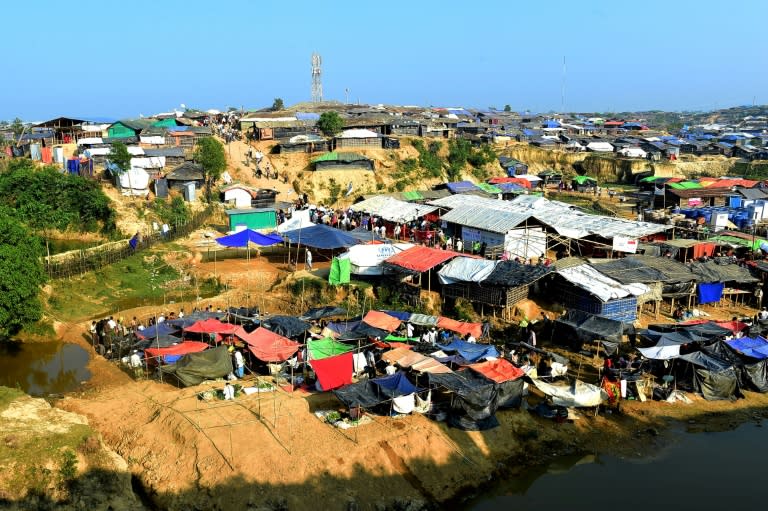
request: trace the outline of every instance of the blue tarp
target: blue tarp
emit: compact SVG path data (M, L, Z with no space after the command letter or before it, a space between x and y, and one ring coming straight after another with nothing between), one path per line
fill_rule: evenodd
M147 339L151 339L160 336L165 336L177 332L181 329L170 325L168 325L165 321L160 323L146 328L142 330L136 332L137 337Z
M265 235L249 229L246 229L234 234L217 238L216 240L218 244L228 247L246 247L249 241L260 246L269 246L284 242L283 240L278 234L271 234Z
M391 398L407 395L417 392L418 390L406 377L404 372L398 372L394 374L380 378L376 378L372 380L379 388L381 393Z
M407 321L409 320L411 316L410 312L395 311L385 310L380 311L383 312L402 321Z
M702 304L717 302L721 300L724 288L724 283L721 282L717 283L700 283L698 287L698 291L699 303Z
M558 128L560 127L560 123L554 120L548 120L544 121L543 126L545 128Z
M326 326L329 329L338 334L342 334L348 332L353 331L361 324L362 320L357 320L353 321L328 322Z
M472 191L480 190L475 184L469 181L458 181L460 182L447 183L446 185L449 190L454 194L467 192Z
M293 230L285 232L284 235L293 243L319 249L333 249L346 248L359 244L358 240L338 229L321 224L317 224L307 228Z
M503 193L510 193L523 192L526 188L516 183L496 183L493 185L502 190Z
M730 347L742 353L747 356L760 360L768 358L768 340L761 337L752 338L744 337L745 338L733 339L725 341Z
M374 232L361 227L355 229L350 231L346 231L345 234L357 240L361 243L369 243L373 241L387 242L387 239L382 237Z
M295 116L297 120L302 121L310 121L315 120L315 121L319 120L320 116L320 114L311 112L296 112Z
M471 343L461 340L453 340L450 344L444 345L437 345L444 351L454 351L456 352L469 362L475 362L481 359L489 357L499 357L499 353L493 345Z

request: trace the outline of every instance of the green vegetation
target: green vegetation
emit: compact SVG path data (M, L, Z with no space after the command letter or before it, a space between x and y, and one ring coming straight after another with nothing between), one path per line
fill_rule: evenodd
M283 99L278 97L274 99L271 109L273 111L279 111L284 109L284 103Z
M484 168L486 164L494 162L497 158L497 155L491 146L486 143L479 148L473 148L470 141L463 139L455 139L449 141L449 148L448 161L449 165L447 174L450 181L456 181L461 178L461 174L467 163L473 167L472 172L475 177L481 181L487 179L487 173Z
M504 107L504 112L511 112L511 106L508 104L507 103Z
M439 152L442 147L442 143L438 141L434 141L430 142L427 148L421 139L413 139L411 143L415 149L419 152L419 160L418 160L420 167L426 171L428 177L437 178L443 176L443 162L439 155Z
M205 193L206 201L210 203L211 199L211 187L221 176L226 167L226 157L223 145L219 141L212 137L205 137L198 141L194 154L194 160L203 167L203 171L205 182Z
M123 173L129 171L131 167L130 161L132 157L124 143L120 142L115 142L112 146L108 157L109 161L116 166L119 173Z
M344 124L343 120L337 112L333 111L329 111L321 114L316 127L325 135L331 137L342 131Z
M6 409L11 402L18 398L26 395L22 390L1 386L0 386L0 412Z
M16 117L11 124L11 129L14 134L14 136L18 138L22 133L24 129L24 126L22 121L20 118Z
M40 239L28 232L26 228L14 218L0 212L0 287L3 291L0 295L0 334L11 335L16 333L25 325L39 320L42 315L42 305L38 297L40 289L46 278L40 258L42 251Z
M0 207L4 205L8 215L19 220L34 230L57 229L61 231L72 230L94 232L99 230L105 233L113 233L115 229L115 213L111 206L110 201L95 181L83 177L60 173L55 167L48 166L39 168L29 160L15 159L9 163L5 172L0 173Z
M329 205L335 205L339 199L341 195L341 185L338 184L334 178L329 178L328 189L329 195L328 197Z
M191 216L191 212L183 198L177 195L169 202L164 199L160 198L155 199L151 206L152 211L165 223L172 225L178 225L187 222Z

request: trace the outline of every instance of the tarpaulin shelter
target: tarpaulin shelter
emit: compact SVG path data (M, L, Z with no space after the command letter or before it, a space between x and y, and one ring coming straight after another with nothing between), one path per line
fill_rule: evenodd
M380 312L383 312L401 321L409 321L411 314L410 312L402 311L381 310L383 311Z
M448 422L451 426L466 430L486 430L499 426L495 413L498 408L498 389L490 380L472 371L465 370L450 373L428 373L428 381L430 385L442 387L453 393L448 419Z
M184 333L202 333L226 335L233 334L237 328L237 326L229 323L225 323L213 318L208 318L210 319L201 320L184 329Z
M432 326L436 327L440 318L437 316L428 315L416 313L412 313L408 321L414 325L431 327Z
M250 229L246 229L231 235L216 238L216 242L222 246L231 247L247 247L251 243L262 246L270 246L276 244L283 243L283 239L278 234L262 234L256 231Z
M353 370L353 355L350 351L338 355L311 359L310 364L317 377L319 384L323 391L329 391L343 386L352 382Z
M336 389L334 393L348 408L360 407L369 409L391 400L395 406L395 411L399 411L397 405L399 400L406 398L413 399L413 395L420 390L411 383L402 371L395 374L369 380L365 380ZM403 411L409 414L411 410ZM410 406L406 408L412 408L412 401Z
M298 336L309 330L310 324L297 318L292 316L276 315L262 321L261 325L271 331L289 338Z
M309 354L309 358L315 360L326 358L353 351L353 347L329 338L316 340L309 340L307 343Z
M348 259L351 267L349 272L359 275L381 275L385 273L384 261L398 253L413 247L414 245L410 243L388 243L384 244L363 244L350 247L348 251L340 257Z
M702 348L706 353L731 363L737 371L738 379L740 388L763 393L768 392L768 350L751 351L755 348L768 346L768 342L761 337L745 338L716 342ZM750 351L753 355L747 355Z
M342 334L349 331L352 331L360 325L361 320L359 317L356 319L345 321L337 321L339 322L329 321L325 327L337 334Z
M257 358L265 362L283 362L292 356L300 348L298 343L264 328L260 327L249 333L241 327L235 331L235 335L246 343L250 351Z
M400 325L401 321L398 319L384 312L374 310L370 310L363 319L363 322L370 326L389 332L395 331Z
M464 255L453 251L437 249L421 245L416 245L389 258L385 262L386 265L394 267L402 271L417 273L422 273L427 271L444 262L456 257Z
M210 347L207 343L194 341L187 341L166 347L155 348L148 348L144 351L147 357L156 358L161 358L162 362L167 364L175 362L182 356L189 353L194 353L204 351Z
M390 333L389 331L371 326L362 321L353 329L345 332L339 335L338 340L356 340L381 338L385 338Z
M482 323L471 323L454 320L446 317L440 316L437 322L437 326L442 329L449 330L460 334L463 336L470 334L477 339L482 336Z
M495 346L491 345L472 343L460 340L453 340L452 342L446 345L438 345L444 352L456 352L468 362L475 362L488 357L499 358L499 353Z
M751 358L760 360L768 358L768 340L760 336L752 338L748 337L726 340L725 343L733 349L746 356Z
M364 244L378 243L380 244L385 242L388 240L386 238L382 237L374 231L370 230L360 227L346 232L347 235L359 241L359 243Z
M353 237L348 235L343 231L323 224L317 224L310 227L288 231L282 234L292 243L318 249L334 249L347 248L355 245L360 242Z
M185 386L190 386L197 385L208 379L222 378L233 372L232 360L226 346L222 346L224 345L198 353L192 353L184 355L174 364L159 367L164 373L173 375Z
M403 348L396 348L386 352L382 356L382 360L394 363L404 369L408 369L422 373L448 373L452 372L450 368L439 362L433 358L411 350Z
M622 342L625 332L630 335L635 333L632 323L615 320L573 309L571 309L564 315L556 319L554 323L556 336L561 334L565 337L570 337L574 336L583 342L587 342L597 339L602 339L618 343Z
M598 406L608 398L607 392L599 387L576 379L572 384L564 385L556 385L545 382L539 379L532 379L534 385L543 393L552 398L553 404L557 406L572 407L593 407Z
M160 336L166 336L178 332L181 328L168 324L168 321L164 321L135 332L136 336L141 339L151 339Z
M398 223L404 223L416 220L438 209L437 207L433 206L402 201L389 196L378 195L349 206L350 209L357 212L364 212L381 218L387 221Z
M143 350L147 348L164 348L181 343L182 338L167 334L145 339L140 339L131 346L132 349L136 349Z
M691 338L697 336L708 339L713 339L717 337L723 337L731 334L730 330L721 326L717 323L709 320L700 321L696 320L682 323L662 324L657 324L649 325L648 330L659 332L672 332L670 331L686 332Z
M342 316L348 313L346 309L334 306L324 306L322 307L315 307L310 309L298 318L303 321L317 320L328 317Z
M693 390L700 393L707 400L719 400L734 399L740 395L736 369L729 362L701 351L681 355L678 359L688 362L692 370L689 376L687 369L678 370L677 377L678 384L690 378Z
M483 282L494 269L498 262L489 260L464 257L457 257L445 265L438 273L439 279L442 284L453 284L459 282Z
M522 370L504 359L497 359L480 363L468 365L469 368L483 375L483 376L496 383L503 383L511 380L515 380L521 377L525 374Z

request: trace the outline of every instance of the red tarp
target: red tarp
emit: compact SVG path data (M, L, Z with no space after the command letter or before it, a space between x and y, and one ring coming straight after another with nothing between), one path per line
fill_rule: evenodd
M525 374L523 371L504 359L498 359L469 365L469 368L479 373L485 377L497 383L503 383L511 380L515 380L521 377Z
M353 371L353 353L349 352L344 354L320 359L314 359L310 363L320 383L321 388L325 391L329 391L351 383Z
M463 336L468 333L477 339L482 335L482 323L470 323L457 321L452 319L440 316L438 319L437 326L442 329L450 330L454 332L459 333Z
M432 248L425 246L417 245L401 252L385 260L386 263L404 268L413 271L421 273L429 270L440 264L458 256L469 256L466 254L462 254L451 251Z
M526 188L531 189L531 182L527 179L523 178L509 177L494 177L488 181L489 184L493 184L510 183L517 184Z
M287 338L261 327L248 334L241 326L233 333L248 345L248 347L255 357L265 362L281 362L286 360L292 356L299 348L299 343L292 341Z
M704 243L699 243L693 246L693 258L697 259L705 256L712 257L714 254L717 246L715 243L707 242L702 242Z
M390 333L396 330L400 325L401 321L398 319L386 313L373 310L370 310L363 319L362 321L372 327L388 331Z
M723 328L727 328L728 329L735 334L742 331L749 327L745 323L737 321L715 321L715 324Z
M407 350L411 350L412 346L408 344L400 342L394 341L375 341L374 344L376 347L384 349L390 348L394 349L397 348L401 348Z
M172 355L182 355L190 353L194 353L203 351L209 347L208 343L193 341L187 341L167 347L157 348L149 348L145 349L145 352L148 357L158 357Z
M198 333L206 333L229 334L234 334L238 326L231 324L222 322L216 319L211 318L199 321L184 330L185 332Z

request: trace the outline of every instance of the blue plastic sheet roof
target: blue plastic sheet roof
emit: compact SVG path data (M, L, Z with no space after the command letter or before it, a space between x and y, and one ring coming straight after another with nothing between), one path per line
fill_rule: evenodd
M446 185L449 190L454 194L458 193L462 193L471 191L480 190L475 184L469 181L458 181L460 182L447 183Z
M358 240L338 229L321 224L318 224L310 227L288 231L283 234L293 243L300 244L308 247L320 249L332 249L347 248L359 244Z
M319 119L321 114L309 112L297 112L295 115L297 120L302 121L320 120Z
M372 380L379 388L381 392L388 397L393 398L411 394L417 392L418 390L407 378L404 372L398 372L394 374L380 378L376 378Z
M173 333L177 332L181 329L166 324L166 322L162 322L155 325L151 326L139 331L137 331L136 335L141 338L150 339L161 336L166 336Z
M262 246L269 246L284 242L283 240L278 234L271 234L265 235L250 229L246 229L234 234L217 238L216 240L218 244L228 247L246 247L249 242Z
M382 310L381 312L383 312L389 315L402 321L407 321L411 318L411 314L410 312L398 311Z
M547 120L543 122L543 127L548 128L556 128L560 127L560 123L554 120Z
M747 356L760 360L768 358L768 340L761 337L752 338L744 337L745 338L733 339L725 341L730 347L742 353Z
M490 345L471 343L461 340L453 340L452 342L446 345L438 345L442 350L447 352L450 351L456 352L469 362L474 362L487 357L498 357L499 353L493 345Z

